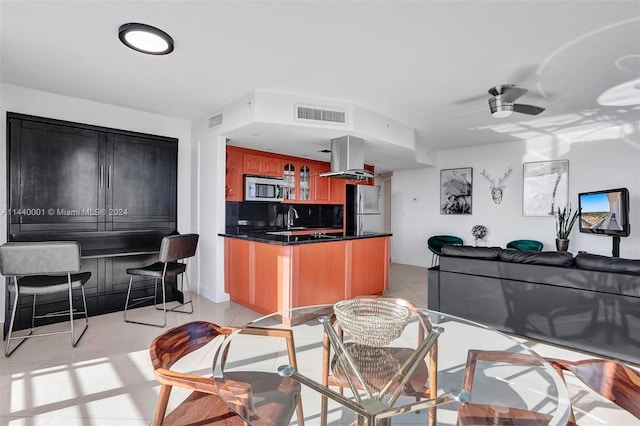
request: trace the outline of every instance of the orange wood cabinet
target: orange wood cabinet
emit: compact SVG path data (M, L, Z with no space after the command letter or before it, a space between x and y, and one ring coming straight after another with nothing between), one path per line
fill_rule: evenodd
M325 177L318 176L319 174L331 171L331 165L328 163L314 163L312 169L312 187L313 193L312 197L316 203L321 203L325 202L328 203L332 202L331 195L331 189L332 179Z
M269 156L258 155L250 153L244 153L244 174L249 174L269 176L279 177L283 176L282 159Z
M231 146L227 147L226 201L243 201L243 174L248 174L284 177L286 185L288 178L292 187L285 198L284 203L322 203L345 204L345 190L346 180L321 177L317 175L331 170L330 163L317 161ZM373 178L359 183L373 185ZM365 165L365 169L373 171L373 166Z
M282 160L285 183L285 197L284 202L289 203L312 203L316 202L314 195L315 178L313 177L313 173L314 162L308 161L298 161L288 158Z
M243 185L244 163L243 152L233 147L228 147L226 155L226 177L225 196L227 201L243 201Z
M290 308L325 303L332 303L362 295L381 294L388 287L389 249L389 237L377 237L294 245L278 245L225 237L225 289L230 295L231 300L260 313L265 314Z

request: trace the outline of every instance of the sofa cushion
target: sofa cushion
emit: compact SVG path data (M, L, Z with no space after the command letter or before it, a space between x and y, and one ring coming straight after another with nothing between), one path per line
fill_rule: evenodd
M573 257L571 253L567 252L542 252L538 253L534 252L509 249L504 249L499 251L499 259L504 262L521 263L537 265L545 265L563 267L573 267Z
M575 261L575 266L581 269L608 272L625 273L635 275L640 275L640 260L625 259L591 254L581 253L576 256Z
M488 259L497 260L501 249L497 247L479 247L460 245L447 245L442 248L442 255L457 257L463 257L481 259Z

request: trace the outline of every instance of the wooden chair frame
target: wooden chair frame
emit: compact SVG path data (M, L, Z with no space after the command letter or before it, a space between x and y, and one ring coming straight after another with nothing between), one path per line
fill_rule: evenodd
M226 339L239 328L234 327L223 327L215 324L202 321L195 321L171 329L159 336L151 343L150 354L154 369L155 377L162 385L160 390L152 424L156 426L160 426L164 424L167 407L172 388L176 386L205 394L221 396L215 381L212 377L205 377L175 371L170 369L178 360L200 348L217 338ZM291 330L248 327L239 332L245 334L284 338L287 344L289 361L293 367L297 365L293 335ZM224 394L224 400L227 404L235 399L236 403L232 410L241 413L251 397L250 392L250 385L238 382L224 388L230 392ZM296 412L299 425L304 425L304 418L301 401L299 393L296 398ZM237 419L237 424L248 424L235 415ZM163 348L164 344L172 346L170 350ZM222 424L227 425L230 420L226 419Z
M616 361L597 359L590 359L574 362L552 358L544 359L526 354L519 354L500 351L469 350L463 381L463 389L471 393L477 361L485 361L502 362L520 365L542 365L543 360L549 362L564 381L563 371L568 371L574 374L580 381L605 398L613 402L639 419L640 418L640 373ZM508 407L497 407L502 412L495 413L496 407L477 404L461 404L459 415L459 425L486 424L487 420L508 419L518 425L546 425L551 419L550 415ZM568 425L576 425L574 413L572 409Z

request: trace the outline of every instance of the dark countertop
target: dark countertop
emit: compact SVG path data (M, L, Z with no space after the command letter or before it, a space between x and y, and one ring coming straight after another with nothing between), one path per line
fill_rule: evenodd
M280 245L293 245L313 243L331 242L369 238L386 237L393 236L389 233L366 233L362 235L345 235L341 232L334 232L328 231L317 234L296 235L296 231L292 231L292 235L281 235L257 231L242 234L220 233L218 235L223 237L240 239L257 242Z

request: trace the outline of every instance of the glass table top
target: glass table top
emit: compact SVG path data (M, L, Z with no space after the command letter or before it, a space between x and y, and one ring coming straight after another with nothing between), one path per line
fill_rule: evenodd
M551 366L521 343L502 333L463 319L427 310L421 310L438 332L434 351L437 357L437 395L413 394L410 384L387 409L396 411L391 416L373 421L369 424L385 425L418 424L477 424L482 417L482 424L523 424L512 420L513 416L524 416L532 424L564 425L569 417L570 409L569 397L565 384ZM278 402L291 404L292 383L299 383L299 404L303 417L294 412L286 414L284 424L320 425L322 415L325 411L328 425L368 424L355 414L359 407L370 403L361 386L355 386L361 400L357 401L348 385L344 389L345 404L337 395L340 388L323 385L325 360L323 356L327 343L323 322L334 314L332 304L293 309L269 315L251 322L247 326L291 331L295 350L295 374L291 375L291 364L286 339L276 336L246 334L239 330L226 340L214 359L214 376L222 398L253 426L274 424L272 410L267 408ZM397 339L383 348L365 349L365 362L357 364L365 376L374 371L378 376L390 377L402 367L402 362L419 348L419 321L413 317ZM342 373L335 350L330 350L331 365L329 373L335 375ZM425 368L434 368L425 357L424 365L413 372L420 381L428 378ZM355 346L345 332L344 341L347 348ZM375 398L383 384L371 385ZM323 409L323 395L329 395L327 409ZM435 397L439 405L429 408ZM389 403L389 396L384 396L382 404ZM390 354L389 348L394 348L396 355ZM385 408L371 408L380 411Z

